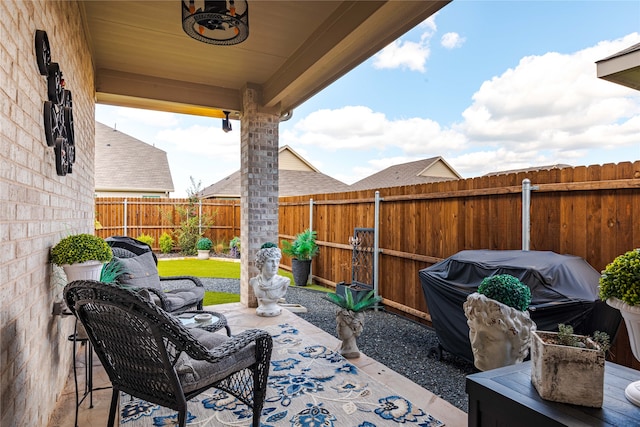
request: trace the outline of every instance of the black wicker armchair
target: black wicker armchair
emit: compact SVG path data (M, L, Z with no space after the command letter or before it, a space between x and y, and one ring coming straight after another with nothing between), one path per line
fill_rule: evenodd
M245 331L230 338L220 333L212 333L198 328L186 329L178 318L171 315L131 290L116 285L93 281L73 281L64 288L65 301L70 309L84 326L91 342L113 386L108 425L113 427L120 391L148 401L178 411L179 426L185 426L188 401L209 388L216 387L234 396L253 409L253 426L258 427L265 396L272 348L272 337L265 331L254 329Z
M159 276L157 269L157 259L150 246L145 243L133 238L124 236L112 236L105 239L111 248L114 256L125 268L127 272L119 279L120 283L141 289L142 287L148 292L151 299L165 310L173 314L177 314L193 309L202 310L203 306L204 290L203 284L199 278L192 276L171 276L167 277Z

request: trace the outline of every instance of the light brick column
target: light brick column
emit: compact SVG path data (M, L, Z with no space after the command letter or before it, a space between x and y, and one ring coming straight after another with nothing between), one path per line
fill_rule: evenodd
M268 241L278 244L278 199L279 195L278 178L279 109L269 110L261 107L260 87L248 85L243 90L243 114L241 120L241 287L240 291L241 303L248 307L257 307L257 300L249 284L249 279L259 273L255 265L255 254L262 244Z

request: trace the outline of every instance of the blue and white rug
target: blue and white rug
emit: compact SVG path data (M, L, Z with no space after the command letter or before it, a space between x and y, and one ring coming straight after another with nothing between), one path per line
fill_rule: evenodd
M339 354L324 346L307 342L295 328L288 324L282 324L275 327L266 329L272 334L274 342L267 392L261 420L261 427L380 427L404 425L419 427L441 427L443 423L395 392L364 373ZM234 397L216 389L211 389L188 402L188 426L250 426L252 417L252 411ZM177 412L143 401L123 396L121 400L121 427L161 426L177 426Z

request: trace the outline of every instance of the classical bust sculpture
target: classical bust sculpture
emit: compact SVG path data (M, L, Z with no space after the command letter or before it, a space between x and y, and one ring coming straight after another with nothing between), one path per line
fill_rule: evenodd
M259 305L256 310L257 315L265 317L271 317L279 315L283 309L277 304L285 295L290 283L290 279L277 274L280 260L282 255L280 250L274 243L268 242L261 246L257 253L255 263L257 268L261 270L260 274L250 279L250 283L258 300Z
M530 319L528 311L521 311L476 292L469 295L463 305L469 328L469 336L474 357L474 366L483 371L522 362L527 356L529 351L531 330L537 329L535 323Z

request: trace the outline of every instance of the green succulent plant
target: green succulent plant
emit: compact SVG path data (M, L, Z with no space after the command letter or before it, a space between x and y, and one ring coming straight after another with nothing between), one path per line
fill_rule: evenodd
M478 293L482 294L489 298L493 299L506 305L521 311L526 311L531 302L531 290L517 278L508 274L501 274L484 278L478 288Z
M354 299L352 291L347 288L344 296L334 293L327 293L324 298L344 309L356 312L362 311L373 306L383 299L379 296L374 296L374 292L373 289L358 301Z
M627 252L615 258L614 261L607 265L599 280L599 296L601 300L606 300L609 298L616 298L631 306L640 305L640 248Z
M282 240L282 253L286 255L301 261L305 261L310 260L317 255L319 248L316 242L317 233L307 228L305 231L297 235L293 242Z
M202 238L201 238L197 241L196 246L197 250L210 250L212 247L212 241L208 238L204 237Z
M79 263L94 260L102 262L108 262L113 257L111 249L104 239L90 234L79 234L67 236L59 241L51 250L51 262L57 265L63 265Z

